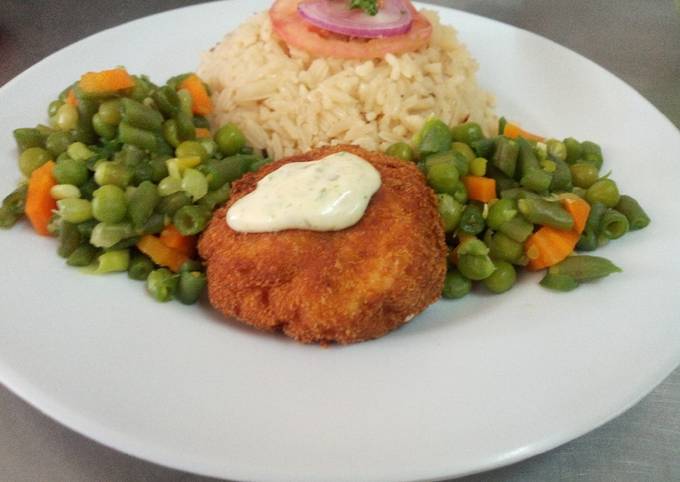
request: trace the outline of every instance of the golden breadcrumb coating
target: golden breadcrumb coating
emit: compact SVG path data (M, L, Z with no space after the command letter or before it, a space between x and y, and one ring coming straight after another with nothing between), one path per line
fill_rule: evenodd
M376 338L402 325L439 298L445 277L447 251L435 196L415 164L352 146L338 146L322 148L277 161L245 176L234 184L230 201L215 213L199 242L199 253L207 262L208 291L211 304L226 316L235 318L262 330L278 330L299 341L307 343L349 343ZM260 179L286 163L315 160L340 151L351 152L367 160L379 171L383 184L373 197L362 219L352 227L336 232L317 232L305 230L290 230L268 233L238 233L226 224L226 212L235 201L255 189Z

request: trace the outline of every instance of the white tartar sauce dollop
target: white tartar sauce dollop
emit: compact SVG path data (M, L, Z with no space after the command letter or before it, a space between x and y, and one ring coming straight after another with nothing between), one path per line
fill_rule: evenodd
M254 190L234 203L227 212L226 222L234 231L250 233L273 232L290 229L301 229L317 231L335 231L344 229L357 223L363 215L373 194L381 187L380 173L366 160L349 152L339 152L315 161L287 163L261 179Z

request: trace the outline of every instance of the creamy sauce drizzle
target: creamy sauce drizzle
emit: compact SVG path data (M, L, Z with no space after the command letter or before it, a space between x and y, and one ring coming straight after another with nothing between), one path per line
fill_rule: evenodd
M295 162L284 165L262 178L258 183L256 189L235 202L227 212L226 222L235 231L250 233L273 232L289 229L303 229L317 231L335 231L344 229L357 223L363 215L371 198L381 185L380 174L371 164L359 156L346 152L339 152L318 160L306 162Z

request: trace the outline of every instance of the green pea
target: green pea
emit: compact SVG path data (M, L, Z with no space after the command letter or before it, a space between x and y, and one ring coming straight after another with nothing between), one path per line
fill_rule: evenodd
M62 131L66 132L76 128L79 118L79 114L78 110L75 106L68 104L63 104L58 110L54 118L55 125Z
M484 176L486 175L488 160L481 157L477 157L470 161L470 174L477 176Z
M587 189L595 183L599 177L598 169L593 165L589 163L578 162L570 166L570 170L572 175L572 181L575 186Z
M208 153L199 141L185 141L181 143L176 147L175 152L176 157L180 158L183 157L194 157L192 156L200 157L202 162L208 157Z
M456 229L462 216L464 210L464 206L453 198L450 194L437 194L438 206L438 210L442 220L445 232L450 232Z
M218 130L215 135L215 140L221 153L226 156L231 156L236 154L245 146L246 142L245 137L239 128L234 123L227 123Z
M110 184L125 188L129 183L131 176L131 174L124 165L114 162L102 162L96 167L94 178L97 183L101 186Z
M70 198L57 201L58 212L61 218L69 223L80 224L92 219L92 206L90 201L84 199L74 198Z
M517 206L514 200L505 198L507 199L499 199L490 206L487 217L486 222L489 227L494 230L498 230L505 223L517 215Z
M162 268L153 271L149 274L146 280L146 289L151 296L158 301L163 302L170 301L176 292L179 279L179 276L174 274L167 269Z
M19 159L19 167L22 173L27 177L29 177L33 171L41 166L51 159L52 157L48 151L39 147L30 147L22 152Z
M115 185L108 184L99 188L93 193L92 208L92 212L94 217L101 222L110 224L114 224L121 221L126 217L127 211L127 198L124 190Z
M120 122L122 117L121 110L121 105L120 100L116 99L102 102L98 110L99 117L101 121L111 126L117 126Z
M483 280L483 284L490 292L499 294L507 291L513 287L517 278L515 268L509 263L505 261L496 261L495 264L496 269L492 274Z
M48 105L48 117L52 117L56 115L59 109L59 108L65 103L58 99L53 101Z
M456 187L459 183L459 174L454 164L448 163L439 163L430 167L427 172L427 179L429 184L436 192L443 193L453 193Z
M493 263L487 255L475 255L469 254L460 256L457 265L460 272L466 277L476 281L483 280L490 276L496 269Z
M116 136L117 132L116 126L106 123L101 119L101 114L98 113L93 116L92 123L94 129L97 134L101 137L108 140L112 139Z
M591 205L596 202L600 202L611 208L616 206L619 202L620 196L618 188L615 182L610 179L600 179L589 187L586 193L586 199Z
M419 154L420 159L432 154L449 150L451 146L452 140L451 132L447 125L439 119L433 118L427 120L421 129L414 138L414 144Z
M413 161L414 157L414 152L410 145L404 142L400 142L392 145L386 150L386 155L394 157L407 161Z
M471 291L472 287L472 282L463 276L459 271L454 268L447 272L442 293L442 297L449 299L458 299L463 297Z
M566 162L569 164L574 164L582 158L583 154L583 148L580 142L573 138L566 138L563 142L567 151Z

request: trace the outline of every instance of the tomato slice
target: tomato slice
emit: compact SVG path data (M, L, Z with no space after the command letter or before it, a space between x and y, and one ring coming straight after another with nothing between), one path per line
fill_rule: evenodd
M402 35L381 38L367 39L352 38L319 29L304 20L297 10L297 5L305 0L276 0L269 13L273 28L280 38L290 46L304 50L317 57L327 57L347 59L366 59L383 58L387 53L397 54L415 51L427 45L431 37L432 27L429 21L413 7L410 1L406 2L413 15L413 22L410 30Z

